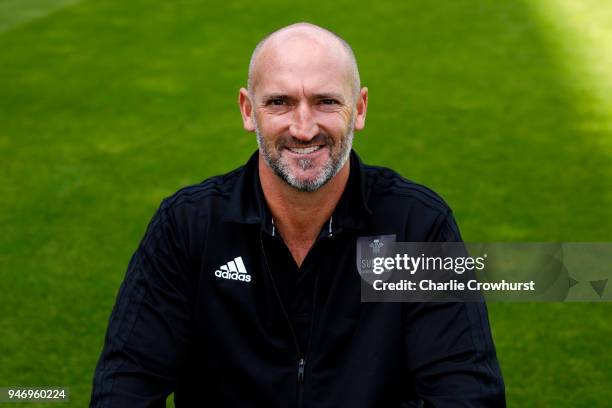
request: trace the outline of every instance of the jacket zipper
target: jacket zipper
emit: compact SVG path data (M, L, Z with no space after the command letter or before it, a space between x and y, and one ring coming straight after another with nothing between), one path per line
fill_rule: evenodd
M260 245L264 259L266 270L270 279L271 279L272 285L274 291L281 309L283 315L287 323L290 330L297 353L298 357L298 383L303 383L304 377L305 364L306 362L299 345L296 334L287 312L284 306L273 276L270 269L265 250L263 243L262 231L260 229Z
M300 358L298 365L298 383L303 383L304 381L305 360L304 358Z
M260 245L264 259L266 270L271 281L276 296L281 308L281 310L290 330L297 353L298 357L297 379L298 387L298 396L297 407L303 407L303 386L305 379L305 373L306 359L307 355L302 354L296 334L288 314L283 304L282 299L279 293L273 276L271 272L263 243L263 231L260 229ZM318 282L318 273L315 277L314 291L313 296L313 307L311 315L311 319L308 338L305 353L307 353L310 348L315 317ZM323 239L332 237L330 230L330 235L316 241L311 249L312 250L317 243Z

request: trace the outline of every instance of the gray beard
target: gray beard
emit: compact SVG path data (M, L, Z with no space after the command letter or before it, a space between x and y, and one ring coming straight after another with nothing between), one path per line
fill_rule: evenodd
M255 129L259 150L268 166L272 169L275 174L292 187L302 192L312 192L318 190L336 175L342 168L349 158L352 147L354 131L354 119L352 118L350 127L348 131L340 140L340 150L339 154L335 155L331 152L332 144L327 144L330 150L330 158L320 171L317 177L312 180L299 180L291 171L290 167L286 163L282 163L282 157L274 158L267 146L259 129L257 122L255 120ZM309 159L298 159L298 166L303 170L313 169L313 162Z

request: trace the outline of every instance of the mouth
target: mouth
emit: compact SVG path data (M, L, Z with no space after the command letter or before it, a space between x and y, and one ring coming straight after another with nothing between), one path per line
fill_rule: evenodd
M293 153L300 155L306 155L311 154L320 150L324 148L326 146L322 145L317 145L319 146L301 147L287 147L285 148Z

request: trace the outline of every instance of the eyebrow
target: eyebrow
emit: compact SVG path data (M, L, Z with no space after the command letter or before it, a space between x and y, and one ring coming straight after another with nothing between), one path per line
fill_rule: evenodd
M322 99L335 99L344 102L344 97L340 93L320 93L312 95L311 99L319 100ZM271 93L263 95L262 99L265 100L276 99L280 99L289 100L294 98L287 94L283 93Z
M320 93L322 94L317 94L313 95L314 100L315 99L335 99L344 102L344 98L341 94L335 93Z
M289 99L290 97L289 95L281 93L269 93L271 94L266 94L262 96L263 101L264 100L275 99Z

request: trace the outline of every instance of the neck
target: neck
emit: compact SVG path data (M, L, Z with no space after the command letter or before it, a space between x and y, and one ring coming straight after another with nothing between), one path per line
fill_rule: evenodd
M312 192L302 192L292 187L274 173L260 154L258 163L260 180L265 199L274 219L275 226L280 232L285 242L299 265L314 242L324 224L332 214L347 184L350 170L350 161L349 159L338 173L322 187Z

